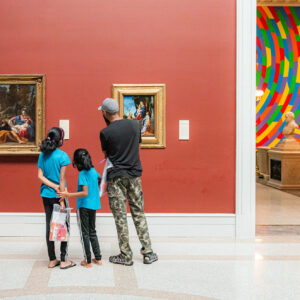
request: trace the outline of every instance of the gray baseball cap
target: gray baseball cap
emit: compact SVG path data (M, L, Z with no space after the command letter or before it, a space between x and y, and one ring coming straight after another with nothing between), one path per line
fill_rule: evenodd
M110 98L106 98L102 103L102 105L98 107L98 111L99 110L105 111L112 114L119 112L119 107L118 102L114 99Z

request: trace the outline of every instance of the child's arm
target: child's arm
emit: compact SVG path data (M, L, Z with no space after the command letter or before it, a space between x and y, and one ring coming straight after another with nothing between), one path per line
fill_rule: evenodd
M44 184L50 187L56 191L57 192L59 192L59 185L57 185L46 178L43 174L43 173L42 169L38 168L38 179Z
M68 166L62 166L61 168L60 175L59 188L61 192L65 191L65 186L66 178L65 180L66 174L66 167Z
M65 180L66 174L66 170L67 166L62 166L60 172L59 188L59 192L61 192L65 191L65 187L66 179ZM60 197L59 202L60 202L61 210L63 210L65 209L65 205L64 198L66 197L64 197L58 193Z
M60 197L65 198L71 198L73 197L80 198L88 196L88 186L86 185L82 185L82 187L83 191L79 192L72 193L67 191L60 192L58 193Z

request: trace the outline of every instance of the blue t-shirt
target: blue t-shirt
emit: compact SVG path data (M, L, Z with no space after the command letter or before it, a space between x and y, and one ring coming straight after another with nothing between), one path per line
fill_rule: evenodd
M59 183L61 167L70 164L71 162L67 154L63 151L58 148L51 153L44 154L46 153L42 153L39 155L38 164L38 168L42 169L43 173L43 174L47 179L56 184L59 185ZM40 194L42 197L51 198L56 198L57 194L55 190L44 184L42 184L40 190Z
M99 193L98 177L99 178L100 178L100 174L94 169L96 168L92 168L89 170L84 170L80 171L78 179L78 187L77 191L79 192L83 191L82 185L87 186L88 186L88 196L79 198L77 198L77 209L82 208L80 207L96 210L101 208Z

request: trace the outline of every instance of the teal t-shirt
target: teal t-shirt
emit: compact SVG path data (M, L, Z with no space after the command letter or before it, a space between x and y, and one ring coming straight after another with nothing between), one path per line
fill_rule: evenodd
M69 165L71 162L67 154L63 151L58 148L51 153L44 154L46 153L42 153L39 155L38 164L38 168L42 169L43 173L43 174L47 179L56 184L59 185L60 173L62 165L63 166ZM42 184L40 190L40 194L42 197L51 198L56 198L57 194L55 190L46 185Z
M82 185L88 186L88 196L79 198L77 198L77 209L82 208L80 207L96 210L101 208L99 193L98 177L99 178L100 178L100 174L94 169L96 168L92 168L89 170L84 170L80 171L78 179L78 186L77 191L79 192L83 191Z

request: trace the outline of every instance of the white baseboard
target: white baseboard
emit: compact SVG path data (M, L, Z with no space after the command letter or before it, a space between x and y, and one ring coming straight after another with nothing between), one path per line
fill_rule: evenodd
M148 223L150 235L160 237L235 237L235 214L158 214L150 213L146 215ZM44 236L45 232L45 217L44 213L0 213L0 236L4 237L11 236L16 237ZM116 230L114 220L112 214L107 213L97 214L96 224L97 230L99 236L116 236ZM79 235L75 213L71 213L71 235L75 236ZM135 229L130 213L128 214L129 231L131 236L137 235Z

